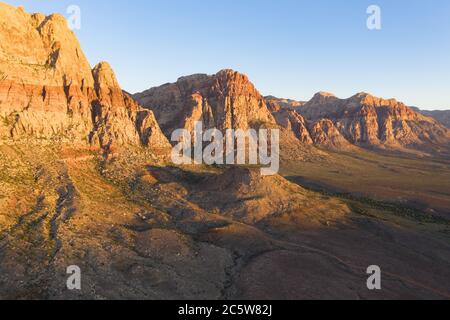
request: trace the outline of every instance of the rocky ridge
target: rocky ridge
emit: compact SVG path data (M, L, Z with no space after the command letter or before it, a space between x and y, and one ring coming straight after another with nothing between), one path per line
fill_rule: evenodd
M2 119L0 126L0 137L4 140L14 140L34 138L43 141L55 140L84 145L97 146L107 150L123 145L148 146L158 148L168 147L168 143L162 133L151 111L142 108L127 94L122 91L110 66L103 61L92 70L75 35L68 27L67 22L63 16L56 14L48 16L39 13L28 14L21 7L16 8L0 2L0 115Z
M314 122L328 119L341 135L348 141L353 144L364 147L411 148L429 148L447 143L449 139L449 133L447 129L432 118L421 115L397 100L378 98L366 93L359 93L347 99L340 99L333 96L320 93L298 110L307 120Z
M449 142L449 130L434 119L419 113L394 99L388 100L376 97L366 93L359 93L348 99L340 99L330 93L319 92L308 102L296 108L285 108L272 99L267 102L280 125L286 128L292 128L299 139L307 143L311 141L316 145L328 147L335 149L347 149L355 146L373 148L406 149L433 150Z
M375 97L366 93L360 93L348 99L340 99L329 92L319 92L307 103L286 99L282 99L271 96L264 98L246 76L232 70L223 70L214 75L199 74L180 78L176 83L168 84L136 94L132 96L144 106L153 111L165 134L169 138L174 130L184 128L192 131L195 121L202 121L205 128L216 128L223 130L228 128L245 129L263 124L269 127L277 127L282 128L283 145L319 146L339 150L347 150L355 147L376 148L399 150L416 149L430 151L438 149L449 141L449 130L433 119L416 112L404 104L393 99L388 100Z
M195 121L202 121L205 128L215 128L222 130L233 128L245 130L260 124L269 124L274 125L275 121L268 109L265 100L246 76L232 70L223 70L212 76L200 74L179 78L176 83L168 84L139 93L133 96L139 103L153 111L166 136L170 137L174 130L182 128L192 130Z
M450 110L436 110L430 111L426 110L422 110L416 107L411 107L414 111L418 112L428 117L432 117L433 118L444 125L448 128L450 128Z

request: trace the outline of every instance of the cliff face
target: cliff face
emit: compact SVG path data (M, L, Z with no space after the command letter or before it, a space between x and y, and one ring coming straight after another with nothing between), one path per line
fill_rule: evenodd
M168 84L134 95L135 100L153 111L165 134L170 137L174 130L182 128L192 130L196 121L202 121L205 128L215 128L222 130L231 128L244 130L262 123L275 125L275 121L268 109L265 100L246 76L231 70L223 70L212 76L199 74L180 78L176 83Z
M108 63L102 62L97 65L93 70L96 99L92 102L93 128L89 135L91 143L95 141L105 148L110 148L113 144L128 145L142 145L157 148L169 148L169 143L160 129L158 124L152 112L141 107L127 94L122 91L114 74Z
M281 99L269 97L267 99L267 103L276 120L277 124L296 137L297 140L304 145L312 145L335 149L347 149L351 147L351 144L341 135L339 131L331 121L326 119L321 119L317 121L308 121L298 112L296 110L305 104L290 103L286 104L285 99Z
M266 96L265 99L268 104L276 105L284 109L296 110L298 108L304 105L307 102L288 99L279 98L272 96Z
M280 103L281 99L268 98L267 102L276 119L278 124L287 129L293 131L299 140L305 143L339 150L350 148L355 145L361 147L399 149L410 148L410 149L429 150L438 149L442 145L448 144L450 136L447 128L437 121L420 113L393 99L388 100L375 97L365 93L358 94L348 99L340 99L329 93L319 92L309 101L296 107Z
M263 98L246 76L231 70L223 70L212 76L200 74L180 78L176 83L168 84L134 95L135 99L154 112L166 136L170 137L174 130L184 128L192 131L195 121L202 121L205 128L216 128L223 130L228 128L247 129L262 123L270 127L281 128L284 139L282 143L285 147L294 143L298 145L307 146L315 145L339 150L351 148L355 146L374 148L404 149L405 148L431 150L449 142L449 130L433 119L416 112L402 103L393 99L387 100L362 93L356 95L348 99L340 99L330 93L320 92L306 103L285 99L281 99L270 96Z
M158 146L167 146L167 142L164 138L151 112L141 108L127 95L122 92L112 70L107 63L101 63L92 70L74 34L68 27L64 17L56 14L47 17L41 14L28 14L22 9L0 3L0 115L2 119L0 134L3 139L19 139L32 137L44 140L57 140L83 144L98 144L104 148L129 143L136 145L154 143Z
M309 145L313 144L313 141L308 130L306 121L300 114L292 110L279 108L273 108L273 104L268 104L271 106L271 110L273 110L273 116L275 117L277 124L286 130L291 133L301 142Z
M343 136L350 142L357 145L375 147L379 146L394 147L404 147L419 148L442 144L448 142L449 134L445 127L433 119L422 115L416 112L402 103L392 99L388 100L375 97L365 93L360 93L348 99L339 99L335 97L315 95L317 96L297 110L312 123L325 119L330 120Z

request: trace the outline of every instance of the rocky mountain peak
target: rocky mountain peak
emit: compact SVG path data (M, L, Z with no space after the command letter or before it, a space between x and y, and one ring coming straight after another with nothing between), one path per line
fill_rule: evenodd
M289 99L278 98L274 96L266 96L265 99L271 111L278 111L281 109L286 109L295 110L298 108L302 107L305 103L306 102Z
M311 100L306 103L308 105L322 104L332 102L338 99L334 94L327 92L322 91L317 93L316 93Z
M40 13L29 14L22 10L0 2L0 71L8 76L7 80L23 82L27 84L35 84L57 86L68 84L83 84L87 86L93 86L93 80L90 66L82 51L79 43L75 35L68 27L67 22L63 16L58 14L47 16Z
M352 103L357 103L361 105L363 105L377 107L389 106L390 107L401 106L399 105L406 107L403 103L400 102L395 99L386 99L374 96L374 95L365 92L361 92L349 98L348 101Z
M321 91L315 94L317 95L314 96L321 97L337 97L332 93L330 93L325 91Z
M105 88L120 88L120 86L113 70L108 62L100 62L93 68L92 72L96 86L98 87Z
M37 138L41 141L54 140L75 144L96 145L109 150L114 146L129 145L168 145L167 140L159 133L160 129L151 112L143 109L130 97L123 93L111 67L107 62L101 62L92 70L75 35L69 28L66 20L62 15L56 14L46 16L40 13L28 14L23 9L0 3L0 115L3 120L0 126L0 139L23 139Z
M214 76L213 85L212 89L217 91L224 95L231 96L246 96L253 97L258 99L262 99L262 97L253 84L246 75L230 69L225 69L220 71Z
M196 74L185 76L179 77L177 80L178 83L185 82L189 83L196 82L204 81L208 79L210 77L206 74L198 73L200 74Z
M170 137L175 129L184 128L191 130L195 121L202 121L205 128L217 128L223 130L229 128L246 129L256 124L267 123L275 124L275 120L268 109L264 99L246 75L226 68L213 75L198 74L179 78L177 82L148 90L133 96L137 101L154 112L166 136Z
M332 129L335 133L339 132L350 143L365 147L411 148L418 149L428 148L445 143L448 139L448 130L433 119L422 115L409 108L405 104L393 99L385 99L363 92L346 99L339 99L335 97L328 98L318 94L310 101L297 110L309 121L319 123L323 119L330 120L337 130ZM315 132L322 126L316 126ZM327 126L331 128L328 121Z

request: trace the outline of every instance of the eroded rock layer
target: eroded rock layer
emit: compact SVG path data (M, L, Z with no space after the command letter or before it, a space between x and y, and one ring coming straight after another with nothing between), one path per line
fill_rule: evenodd
M231 128L244 130L262 124L275 124L275 120L269 111L264 99L245 75L231 70L223 70L212 76L200 74L180 78L176 83L168 84L136 94L134 98L144 106L152 110L166 135L170 137L173 131L180 128L192 130L196 121L202 121L205 128L215 128L222 130Z
M339 132L347 141L358 146L369 147L410 148L428 148L447 143L449 139L449 131L438 122L417 112L394 99L387 99L378 98L366 93L360 93L348 99L339 99L329 94L319 93L310 101L296 110L310 122L315 123L313 128L327 131L321 126L321 122L329 128L332 124L338 130L332 130L334 137Z
M57 14L46 16L39 14L28 14L21 8L16 8L0 3L0 114L1 118L0 133L2 139L15 139L36 138L44 141L55 140L98 146L108 150L113 146L128 145L149 145L153 147L168 147L168 142L162 134L152 112L141 108L133 99L122 91L110 66L103 61L92 70L75 35L68 27L64 17Z

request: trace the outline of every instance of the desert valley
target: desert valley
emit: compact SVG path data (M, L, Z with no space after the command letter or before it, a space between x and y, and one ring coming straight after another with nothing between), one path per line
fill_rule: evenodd
M423 111L393 99L383 99L367 93L357 93L349 98L339 98L328 92L319 92L307 102L262 95L246 75L230 69L222 70L213 75L199 74L184 76L173 82L133 94L123 91L110 65L106 62L90 65L74 33L68 28L66 19L59 15L29 14L23 9L0 3L0 299L450 299L450 111ZM170 160L173 130L190 129L199 121L205 129L278 129L280 133L280 170L278 175L262 176L258 166L208 165L174 165ZM366 288L367 266L378 265L383 271L383 290L371 291ZM66 287L66 267L77 264L82 271L82 290L69 291Z

